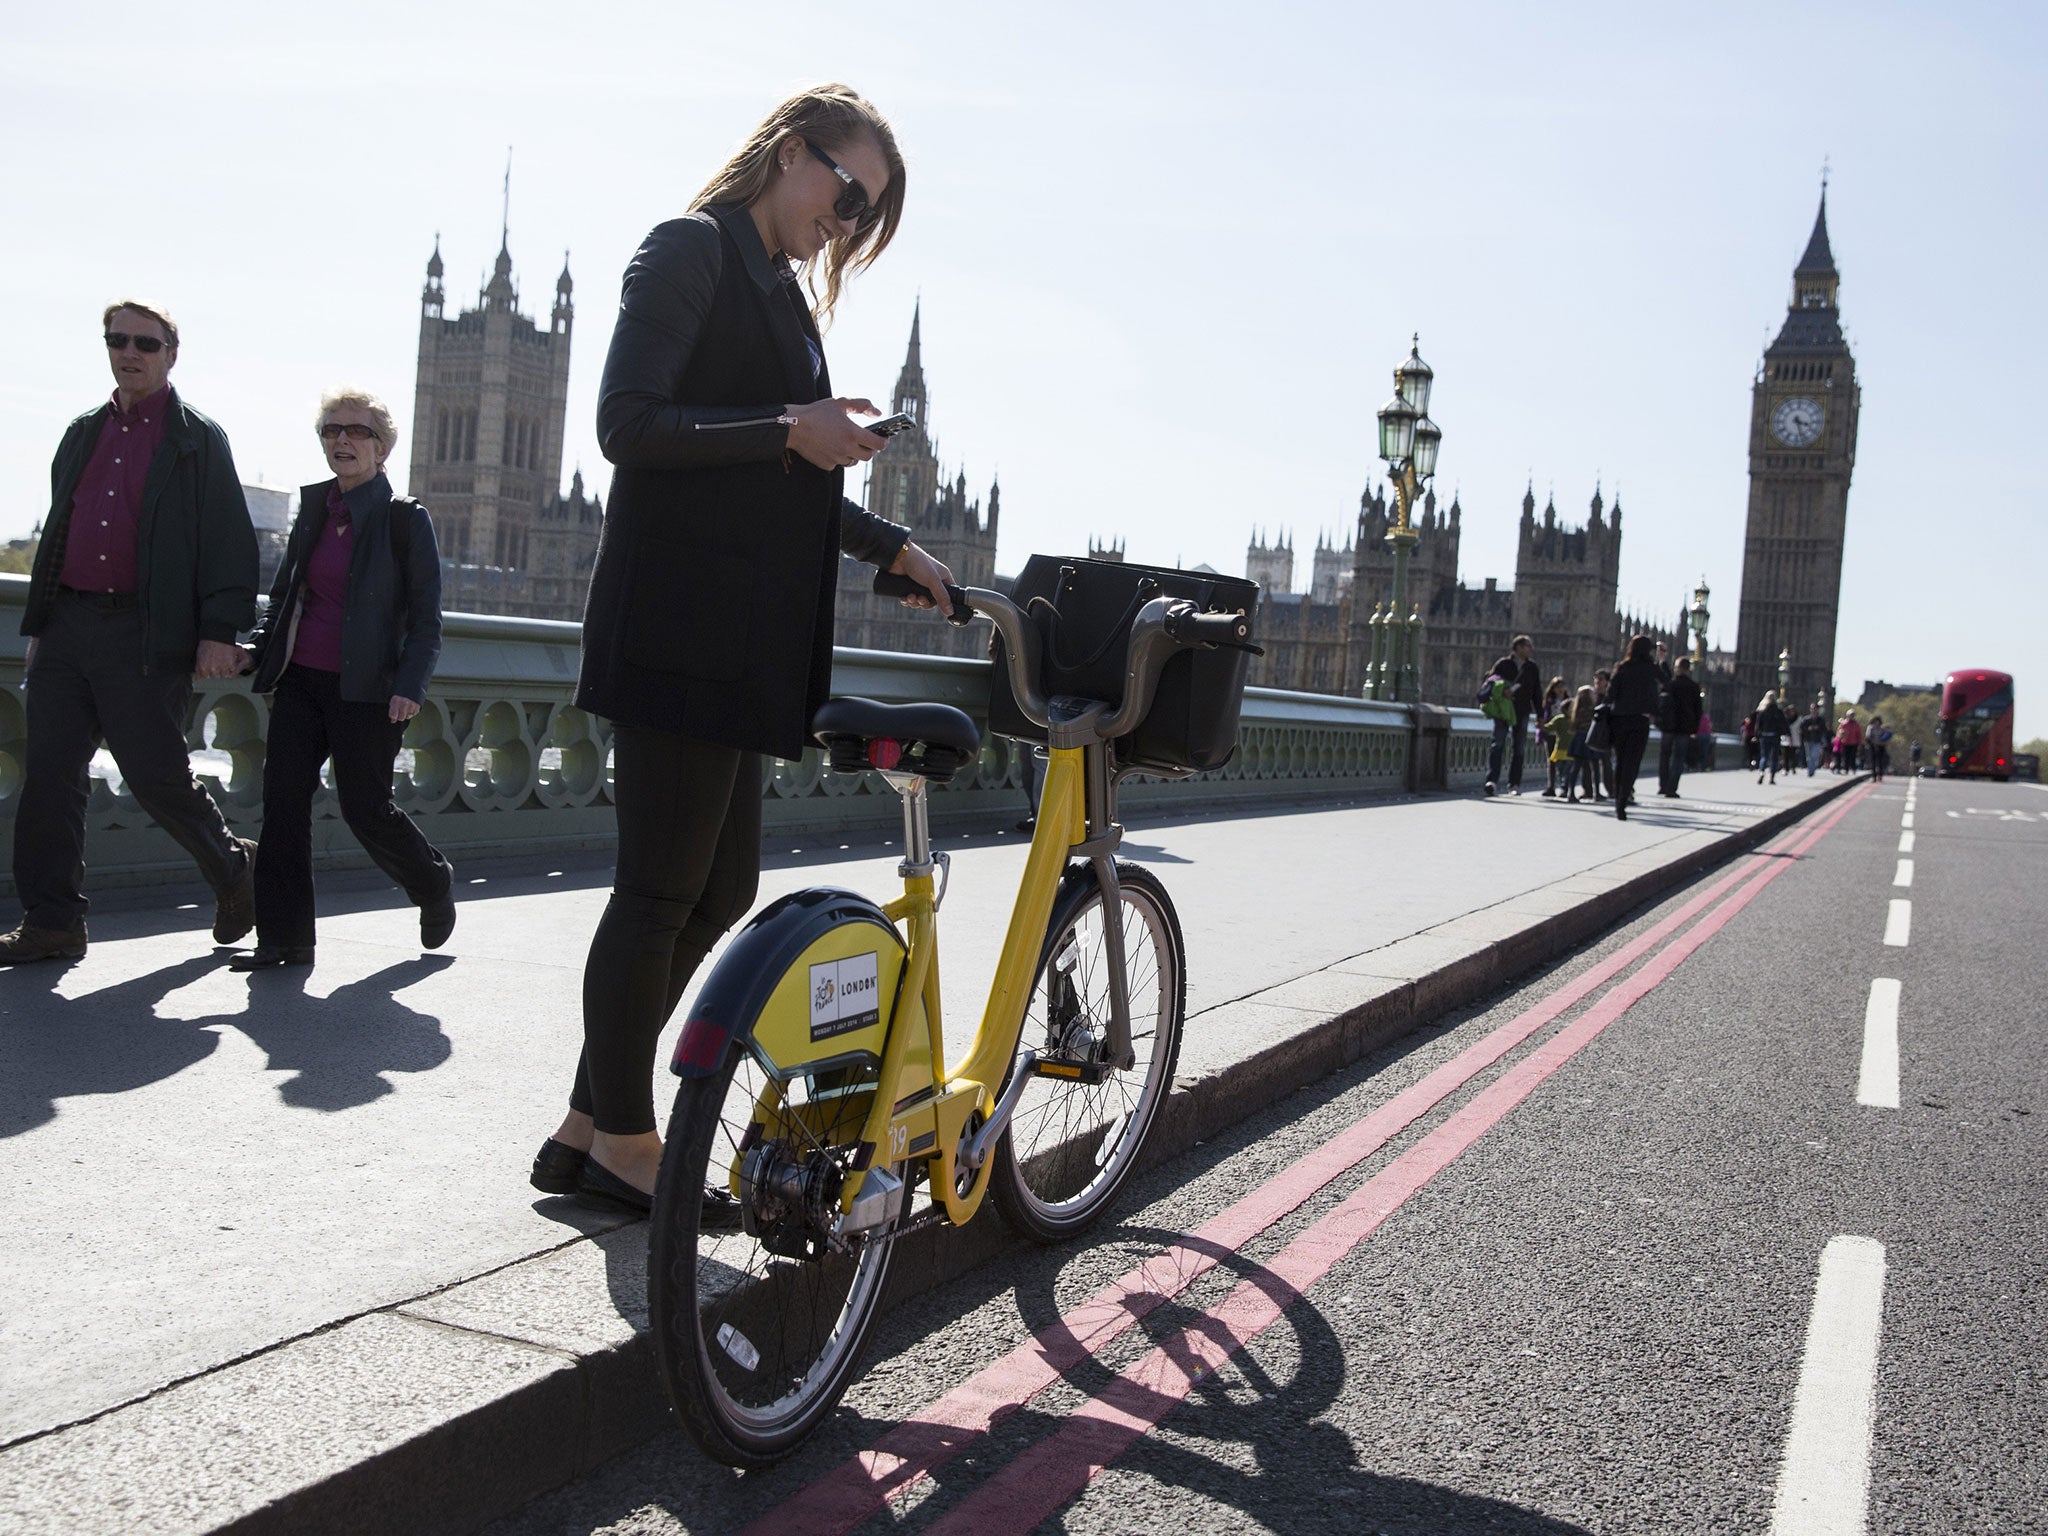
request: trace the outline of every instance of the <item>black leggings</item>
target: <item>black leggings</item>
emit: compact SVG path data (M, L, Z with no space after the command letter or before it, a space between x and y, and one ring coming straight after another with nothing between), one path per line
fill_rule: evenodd
M1645 716L1616 716L1611 723L1611 742L1615 757L1614 798L1624 804L1632 804L1636 799L1635 787L1649 736L1649 722Z
M723 934L752 908L758 885L761 838L761 762L759 754L693 740L671 732L619 725L613 735L614 798L619 841L613 891L588 953L583 990L585 1041L570 1100L572 1109L592 1115L596 1129L615 1136L654 1131L651 1088L655 1042L698 966Z

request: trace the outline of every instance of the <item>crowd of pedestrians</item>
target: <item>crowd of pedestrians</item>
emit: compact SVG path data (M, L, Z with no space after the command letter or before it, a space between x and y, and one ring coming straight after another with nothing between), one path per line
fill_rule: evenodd
M1679 783L1709 723L1690 657L1670 661L1666 644L1638 634L1614 668L1597 670L1590 681L1576 685L1558 675L1543 687L1531 637L1522 634L1492 667L1476 700L1494 726L1483 793L1520 795L1524 776L1524 749L1533 723L1546 762L1544 797L1613 804L1616 817L1625 820L1653 727L1660 733L1657 794L1680 799Z

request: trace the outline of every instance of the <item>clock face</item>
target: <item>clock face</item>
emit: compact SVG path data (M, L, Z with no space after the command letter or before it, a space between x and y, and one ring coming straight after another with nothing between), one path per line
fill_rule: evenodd
M1771 414L1771 429L1780 442L1790 447L1801 448L1812 444L1820 435L1824 420L1823 407L1816 401L1802 396L1782 400Z

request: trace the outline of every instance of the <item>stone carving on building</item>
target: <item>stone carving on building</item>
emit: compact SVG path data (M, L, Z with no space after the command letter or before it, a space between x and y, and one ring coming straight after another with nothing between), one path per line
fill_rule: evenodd
M520 310L507 231L476 307L447 318L438 235L423 290L408 490L433 513L443 561L443 604L448 610L581 621L603 510L577 471L566 494L560 489L574 308L566 253L547 329Z
M1820 207L1805 251L1796 266L1787 318L1761 360L1753 386L1749 444L1750 484L1736 650L1735 701L1748 707L1778 683L1780 654L1790 652L1789 697L1803 708L1824 693L1831 703L1848 490L1855 457L1860 401L1855 362L1842 330L1838 302L1839 275L1830 250L1824 185Z
M1409 591L1423 626L1420 691L1425 702L1469 706L1483 677L1518 632L1531 635L1542 672L1577 685L1617 660L1630 634L1646 632L1671 644L1674 656L1685 649L1683 622L1676 630L1617 607L1622 512L1618 496L1610 512L1597 486L1583 526L1562 524L1552 498L1539 517L1531 484L1523 497L1514 586L1502 587L1494 577L1469 588L1457 576L1463 512L1457 496L1440 512L1433 491L1424 496L1415 524L1419 537L1409 564ZM1268 654L1253 663L1251 682L1264 686L1357 696L1364 688L1374 622L1409 622L1410 614L1390 615L1393 559L1385 538L1394 512L1385 488L1366 488L1353 533L1342 545L1320 536L1307 592L1294 592L1292 536L1255 534L1247 550L1246 573L1262 585L1258 638Z

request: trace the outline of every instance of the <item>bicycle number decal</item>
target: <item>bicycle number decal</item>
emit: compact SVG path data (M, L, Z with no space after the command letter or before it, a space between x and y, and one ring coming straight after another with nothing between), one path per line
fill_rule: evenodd
M909 1136L908 1126L893 1123L889 1129L889 1148L888 1157L891 1162L900 1161L907 1155Z

